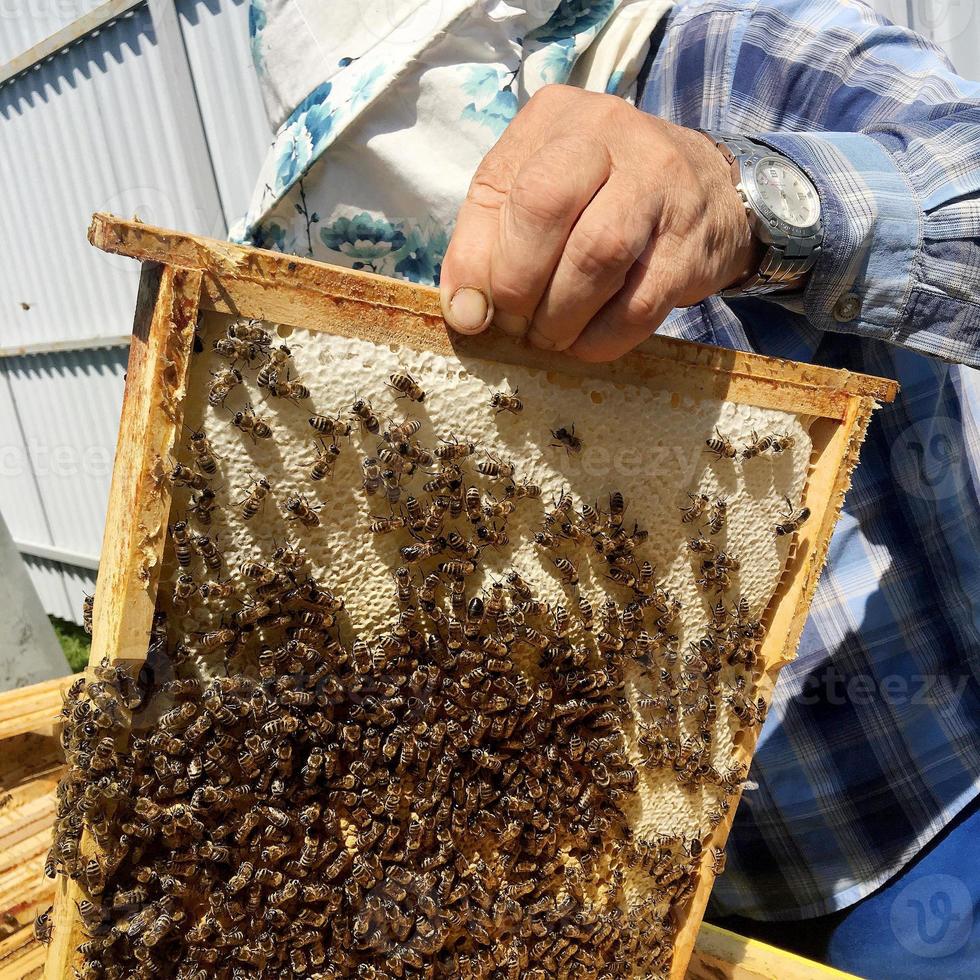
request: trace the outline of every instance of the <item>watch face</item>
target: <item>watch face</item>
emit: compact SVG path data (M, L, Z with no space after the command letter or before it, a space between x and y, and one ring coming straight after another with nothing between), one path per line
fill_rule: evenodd
M780 221L798 228L806 228L816 223L819 217L819 199L811 182L798 168L781 158L773 156L765 156L755 164L755 181L758 194L761 200Z

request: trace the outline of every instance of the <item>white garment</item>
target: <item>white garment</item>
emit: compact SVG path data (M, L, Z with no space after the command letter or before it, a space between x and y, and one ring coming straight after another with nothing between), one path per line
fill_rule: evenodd
M236 240L431 284L436 281L455 217L476 167L526 100L547 83L560 82L633 100L638 73L653 30L673 0L537 0L521 2L454 0L253 0L251 18L253 51L270 116L279 127L246 216L232 235Z

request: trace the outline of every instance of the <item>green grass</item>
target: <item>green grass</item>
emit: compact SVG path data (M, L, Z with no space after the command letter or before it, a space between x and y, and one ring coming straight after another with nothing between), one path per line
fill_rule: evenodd
M50 620L70 666L75 673L84 669L88 662L90 647L90 638L81 627L73 623L51 616Z

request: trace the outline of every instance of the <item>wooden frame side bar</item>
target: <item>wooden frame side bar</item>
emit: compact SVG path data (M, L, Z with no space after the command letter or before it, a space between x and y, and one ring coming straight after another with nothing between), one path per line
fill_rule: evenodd
M846 419L841 423L820 419L814 432L814 458L801 504L811 509L811 516L798 533L780 584L775 591L764 619L767 631L759 652L764 672L755 694L770 704L780 668L794 658L827 553L874 406L873 399L851 397ZM713 884L711 848L724 848L740 801L740 794L731 800L731 809L711 834L700 863L700 880L676 937L671 980L684 980ZM759 728L750 728L736 750L735 761L750 766L759 736Z
M102 552L103 560L96 590L90 668L106 657L136 671L145 660L154 612L171 502L168 460L179 434L201 288L201 272L158 265L144 265L141 276ZM84 937L76 903L85 897L77 884L61 874L57 880L52 940L45 963L45 977L54 980L70 977L77 958L77 949ZM94 842L85 836L81 848L94 851Z

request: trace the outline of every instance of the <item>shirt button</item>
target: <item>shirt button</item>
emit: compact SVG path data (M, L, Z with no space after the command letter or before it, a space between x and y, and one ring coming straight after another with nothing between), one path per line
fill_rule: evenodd
M846 294L838 300L833 309L833 317L838 322L849 322L855 319L859 314L861 307L861 302L859 297L854 294Z

